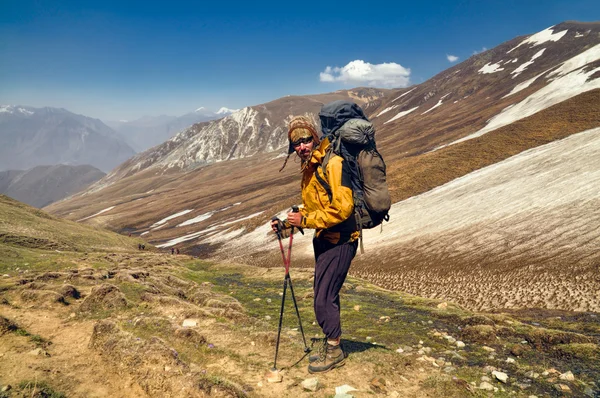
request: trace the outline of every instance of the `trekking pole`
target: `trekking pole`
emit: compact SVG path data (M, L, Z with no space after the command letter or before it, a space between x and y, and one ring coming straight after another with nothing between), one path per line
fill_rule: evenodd
M290 234L290 239L288 255L288 270L286 270L286 277L289 281L289 284L293 301L299 324L299 329L300 329L305 349L304 350L305 354L311 351L307 344L304 333L301 319L294 292L291 278L289 274L289 267L291 260L291 253L293 234L293 227L291 236ZM296 206L292 206L292 210L295 214L299 212L299 208ZM302 228L298 226L298 230L304 235Z
M293 301L298 319L301 332L305 348L304 351L306 353L310 352L310 349L306 343L306 341L303 330L300 316L292 285L291 278L289 274L289 268L291 260L291 253L293 238L294 227L291 228L290 239L288 249L288 256L286 258L283 246L280 228L278 223L276 232L285 269L285 274L279 320L274 363L272 370L272 372L278 372L276 365L280 341L285 300L288 282L289 283ZM300 210L295 205L292 209L293 212L297 212ZM271 221L277 221L276 216ZM303 229L299 228L298 229L303 233Z

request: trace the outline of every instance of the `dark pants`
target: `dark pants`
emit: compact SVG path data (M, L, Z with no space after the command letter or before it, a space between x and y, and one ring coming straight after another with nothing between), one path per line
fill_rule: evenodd
M314 238L313 243L316 263L315 267L314 290L314 310L317 321L328 339L335 339L341 336L340 307L340 300L339 293L347 275L351 262L355 255L357 250L357 242L348 242L336 245L329 242Z

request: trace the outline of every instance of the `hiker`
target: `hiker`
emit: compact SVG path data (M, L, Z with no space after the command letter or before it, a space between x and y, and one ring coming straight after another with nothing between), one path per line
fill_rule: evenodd
M176 250L176 254L179 255L180 254L180 250L178 247Z
M330 144L329 137L324 137L320 140L313 122L306 117L298 116L291 120L288 130L288 155L280 172L284 168L291 154L295 152L301 161L302 182L301 182L303 206L299 213L289 212L286 220L275 220L270 224L275 232L279 228L288 229L290 226L315 229L313 244L315 258L314 297L314 310L317 321L325 336L320 356L310 356L308 370L311 373L325 372L344 364L346 356L341 345L340 298L339 293L347 275L352 260L356 254L359 234L353 214L353 193L351 187L348 166L341 156L335 155L330 156L325 173L320 166Z
M138 245L138 250L142 250L142 246L140 242Z
M175 249L173 248L171 248L171 254L173 255L175 251Z

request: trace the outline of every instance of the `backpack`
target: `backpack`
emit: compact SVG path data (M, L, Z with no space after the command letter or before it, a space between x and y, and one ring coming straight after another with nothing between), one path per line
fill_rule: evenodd
M371 229L381 224L384 220L389 221L389 210L391 206L391 199L386 180L386 165L376 146L375 139L375 130L371 122L367 119L359 105L346 101L336 101L324 105L319 115L324 136L328 137L330 141L330 146L323 159L321 167L325 172L329 159L333 154L341 156L348 164L350 169L356 222L360 232L361 252L364 252L362 241L362 229Z

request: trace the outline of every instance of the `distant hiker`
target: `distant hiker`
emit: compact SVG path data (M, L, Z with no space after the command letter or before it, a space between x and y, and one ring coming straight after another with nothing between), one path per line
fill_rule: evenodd
M138 250L142 250L142 246L140 242L138 245Z
M324 372L344 364L346 356L341 345L340 297L339 293L347 275L351 262L357 251L359 233L353 213L353 194L350 183L349 167L342 157L334 155L329 158L325 172L321 167L323 159L330 145L329 137L320 140L313 122L304 116L296 116L289 123L288 138L289 142L288 155L280 172L284 168L291 154L295 152L301 160L302 182L301 181L303 208L297 213L291 212L287 214L287 219L282 221L276 220L270 224L276 232L278 223L281 228L301 227L315 229L313 245L316 262L314 284L314 308L316 319L326 337L320 355L310 357L308 369L310 373Z
M173 248L171 248L171 254L173 255L175 253L175 249Z
M145 250L145 244L142 244L141 247L142 250Z
M128 237L131 237L131 233L132 232L128 233Z
M178 247L176 250L176 254L179 255L180 253L180 251Z

